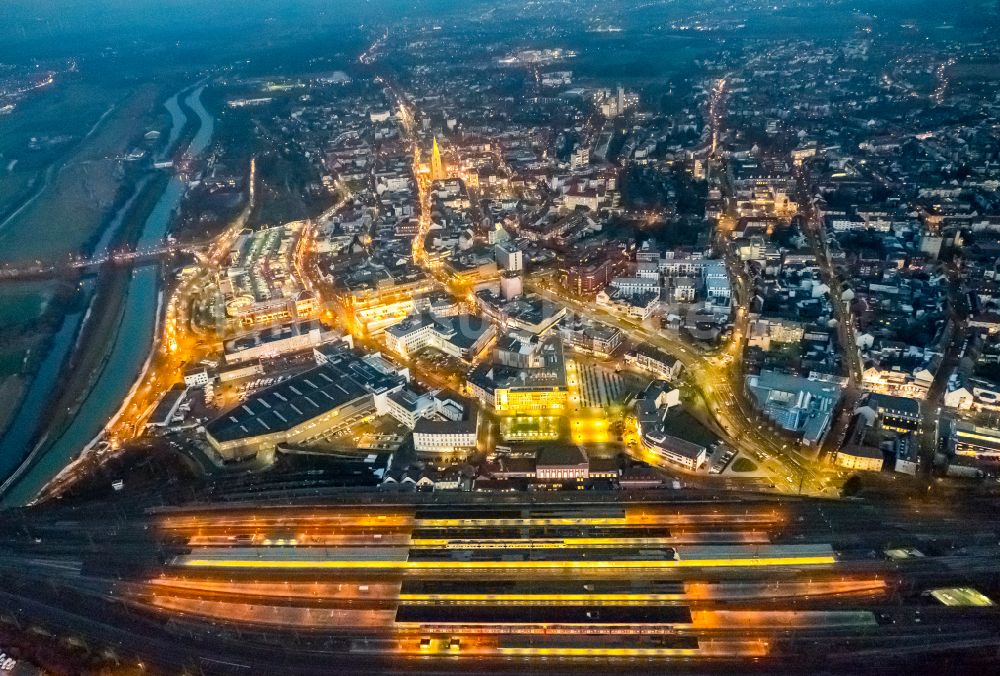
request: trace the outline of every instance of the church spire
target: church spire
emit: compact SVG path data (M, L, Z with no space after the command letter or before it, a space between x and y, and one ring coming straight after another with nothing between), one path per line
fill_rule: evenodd
M431 179L436 181L445 179L445 174L440 150L436 136L434 136L433 141L431 163Z

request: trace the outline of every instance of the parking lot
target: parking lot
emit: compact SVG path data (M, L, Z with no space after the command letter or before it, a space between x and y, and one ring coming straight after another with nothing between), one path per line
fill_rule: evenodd
M412 362L414 373L419 379L427 381L428 386L445 387L462 394L465 382L464 378L471 368L469 364L460 359L445 354L431 348L425 348L414 355Z
M709 474L720 474L727 468L737 455L737 451L722 444L717 444L710 449L710 453L707 465L709 468Z

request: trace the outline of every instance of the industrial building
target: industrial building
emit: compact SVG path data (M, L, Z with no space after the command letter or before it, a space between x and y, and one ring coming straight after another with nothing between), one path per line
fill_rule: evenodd
M300 443L315 439L336 429L356 422L367 415L385 411L388 396L402 388L406 381L404 375L383 372L349 349L343 349L333 356L328 355L324 363L254 395L207 424L205 430L208 441L223 458L241 458L272 450L280 443Z

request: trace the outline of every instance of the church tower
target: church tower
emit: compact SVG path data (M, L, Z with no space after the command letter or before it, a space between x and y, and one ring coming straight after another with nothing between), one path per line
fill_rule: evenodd
M432 152L430 169L431 175L431 180L437 181L445 179L446 177L440 150L436 136L435 136L433 140Z

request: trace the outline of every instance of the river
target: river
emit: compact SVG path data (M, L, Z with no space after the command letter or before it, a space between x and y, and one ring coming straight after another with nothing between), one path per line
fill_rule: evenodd
M26 504L51 480L71 462L99 433L121 405L146 362L154 337L159 289L159 266L151 265L134 270L129 284L119 325L100 374L73 420L60 437L44 448L39 449L31 464L23 469L2 497L1 505L10 506ZM170 181L144 224L138 244L140 248L157 245L166 236L173 216L185 193L185 183L175 176ZM199 86L190 90L184 102L199 118L200 126L185 152L191 157L198 157L210 143L214 130L214 120L202 104L201 97L204 87ZM47 378L36 377L29 392L28 400L39 390L43 391L37 408L23 411L27 422L38 419L57 378L59 369L54 368ZM185 123L186 117L177 105L175 96L166 103L172 118L169 146ZM60 333L66 329L68 317Z
M176 143L181 133L186 120L185 116L179 105L178 100L183 92L178 92L166 100L164 105L171 117L171 126L167 140L163 148L157 158L160 161L165 160L173 150Z
M0 439L0 476L9 476L25 458L27 446L36 430L62 366L70 353L85 315L83 310L65 316L59 329L53 337L47 354L37 371L14 419L9 427L7 434ZM88 296L92 291L93 282L89 280L85 284L92 288L85 288L80 291Z

